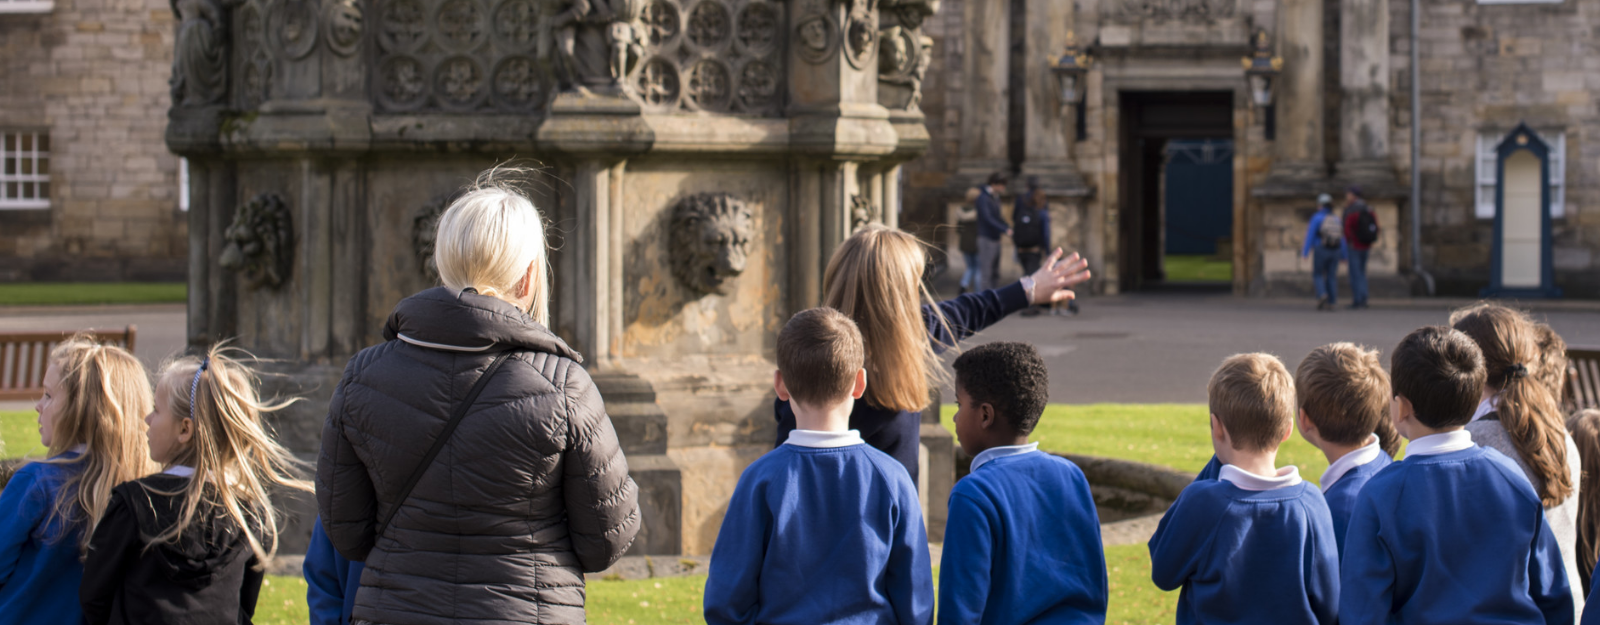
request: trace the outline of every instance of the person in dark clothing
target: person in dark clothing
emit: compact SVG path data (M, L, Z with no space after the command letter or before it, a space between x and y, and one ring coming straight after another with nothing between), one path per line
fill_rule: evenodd
M979 189L980 194L976 202L976 208L978 215L978 256L981 279L975 290L996 289L1000 260L1001 236L1012 236L1012 229L1001 216L999 196L1006 192L1006 176L997 172L989 176L987 184Z
M977 290L982 283L982 277L978 252L978 219L975 204L980 194L978 188L970 188L967 193L964 204L958 209L956 226L958 230L958 248L962 255L965 267L960 282L960 293L963 294Z
M926 256L921 242L901 230L870 224L852 235L836 251L824 272L824 305L842 311L859 325L866 345L866 366L869 382L864 396L853 404L849 425L871 446L887 453L905 466L915 484L918 477L921 411L930 404L930 391L943 375L936 354L1028 305L1067 301L1076 296L1069 288L1090 278L1086 262L1074 254L1064 259L1057 248L1037 272L1001 289L966 294L949 301L935 303L921 281ZM796 426L792 408L780 398L774 406L778 429L775 446L783 444Z
M1344 238L1346 242L1349 279L1352 290L1352 309L1363 309L1368 307L1368 294L1367 263L1372 243L1363 243L1357 232L1362 213L1371 213L1371 209L1363 199L1362 191L1359 187L1353 186L1347 189L1346 204L1342 218L1344 229ZM1372 213L1371 218L1376 222L1376 215Z
M1012 236L1018 261L1025 276L1038 272L1045 251L1049 249L1051 223L1047 196L1041 188L1038 176L1029 176L1027 183L1027 192L1014 200ZM1037 316L1043 307L1035 305L1023 311L1024 316ZM1075 300L1067 302L1075 309Z

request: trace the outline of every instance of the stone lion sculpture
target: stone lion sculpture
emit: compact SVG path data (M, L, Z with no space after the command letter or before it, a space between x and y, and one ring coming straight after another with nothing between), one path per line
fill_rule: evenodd
M433 258L436 245L436 238L439 219L448 207L459 197L460 193L438 195L419 210L413 218L412 246L422 274L430 285L438 285L440 278Z
M293 263L293 233L290 211L282 199L275 194L261 193L239 207L231 224L223 233L227 244L221 255L220 264L223 268L243 274L251 288L278 288L289 278Z
M701 294L726 294L731 281L743 273L747 265L753 218L745 203L725 193L703 193L685 197L674 207L670 227L670 249L673 274L691 291Z

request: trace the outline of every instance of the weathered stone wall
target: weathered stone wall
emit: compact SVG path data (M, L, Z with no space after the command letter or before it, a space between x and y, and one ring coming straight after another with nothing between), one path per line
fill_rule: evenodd
M186 220L178 209L178 158L168 152L162 140L169 100L167 79L171 67L174 22L170 5L164 0L56 0L53 12L39 15L0 15L0 130L49 132L52 206L44 210L0 210L0 280L178 280L185 274Z
M1422 125L1422 262L1447 292L1473 295L1489 282L1493 222L1474 217L1476 142L1480 131L1504 136L1522 121L1551 141L1556 133L1566 132L1565 216L1553 221L1555 277L1569 296L1600 296L1600 134L1600 113L1595 94L1600 91L1600 48L1593 36L1593 24L1600 19L1600 1L1571 0L1557 4L1480 5L1470 0L1422 3L1420 42ZM1409 2L1390 2L1394 98L1392 143L1398 172L1406 173L1410 145ZM1397 227L1388 232L1403 236Z

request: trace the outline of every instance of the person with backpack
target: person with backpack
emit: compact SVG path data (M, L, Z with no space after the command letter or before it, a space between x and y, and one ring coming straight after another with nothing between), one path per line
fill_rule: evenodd
M1044 251L1050 247L1050 219L1047 196L1040 187L1038 176L1030 176L1027 181L1027 192L1018 196L1014 201L1012 237L1016 252L1017 259L1023 270L1023 275L1031 275L1039 270ZM1031 306L1021 313L1025 316L1037 316L1041 310L1041 306Z
M1325 193L1317 197L1318 209L1310 218L1301 257L1313 256L1313 278L1318 310L1332 310L1337 300L1337 276L1339 263L1344 252L1342 220L1334 214L1331 196Z
M1352 300L1351 309L1365 309L1368 304L1368 285L1366 269L1370 249L1377 240L1380 230L1375 214L1364 201L1361 188L1352 186L1347 189L1345 210L1343 215L1344 237L1347 241L1350 284L1352 288Z

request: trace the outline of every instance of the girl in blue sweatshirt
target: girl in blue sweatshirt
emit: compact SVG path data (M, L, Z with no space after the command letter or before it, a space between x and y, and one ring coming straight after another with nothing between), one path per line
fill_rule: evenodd
M151 391L143 365L126 350L78 336L56 345L47 358L43 395L36 404L41 444L49 450L47 458L22 466L0 492L0 620L12 623L76 623L81 620L78 591L87 536L101 520L116 484L140 477L151 470L141 418L152 407Z
M839 245L824 271L822 305L840 311L857 323L866 344L866 369L872 382L861 401L856 402L848 424L871 446L890 455L906 468L914 484L918 479L921 412L929 403L931 382L944 376L936 353L1030 305L1070 301L1076 296L1069 288L1090 278L1087 263L1076 254L1065 258L1059 248L1044 260L1041 270L1007 287L964 294L955 299L934 303L922 280L927 261L923 243L903 230L868 224ZM775 402L775 415L779 423L775 445L782 446L795 427L795 416L789 402L780 399Z

